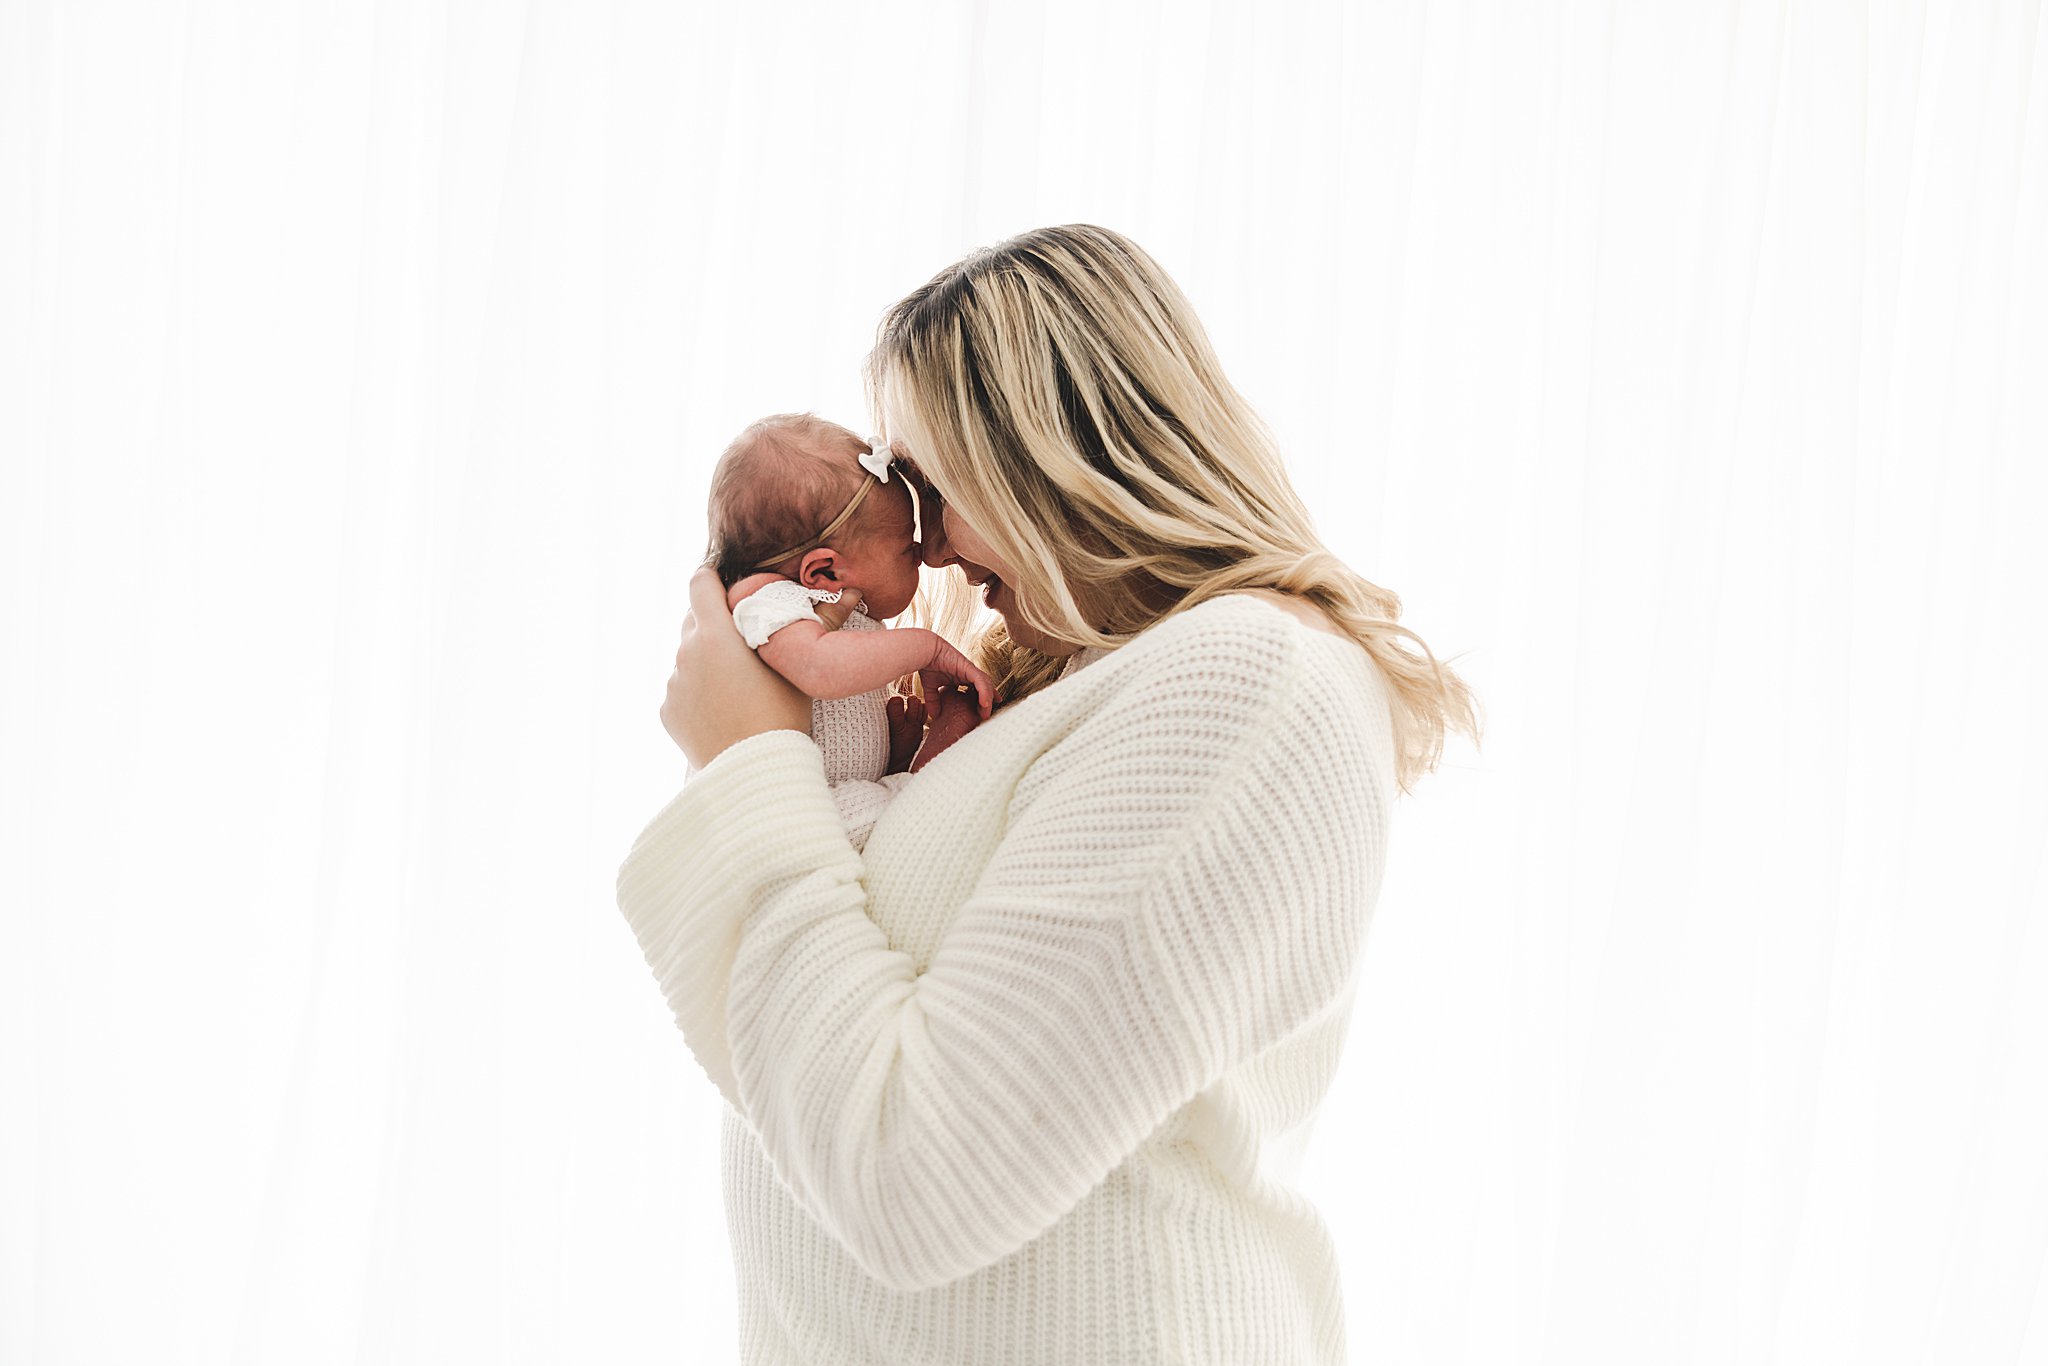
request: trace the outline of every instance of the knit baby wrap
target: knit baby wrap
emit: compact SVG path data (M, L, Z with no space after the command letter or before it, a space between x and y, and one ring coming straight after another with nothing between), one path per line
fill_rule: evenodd
M1341 1363L1345 1342L1338 1273L1326 1225L1292 1186L1294 1165L1341 1053L1360 948L1381 878L1395 763L1384 679L1359 645L1311 628L1255 595L1224 595L1177 614L985 721L901 787L858 853L846 839L816 742L795 730L763 732L723 751L646 827L619 873L618 900L696 1058L725 1097L724 1183L746 1363Z

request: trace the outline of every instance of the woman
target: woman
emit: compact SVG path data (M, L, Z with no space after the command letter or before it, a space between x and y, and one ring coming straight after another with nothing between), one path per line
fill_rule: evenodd
M959 262L889 311L868 371L881 422L925 490L920 529L926 565L944 569L939 628L957 639L976 584L1003 622L978 644L1005 705L921 769L854 854L834 810L803 696L759 662L732 628L715 576L700 570L662 720L697 772L643 834L620 871L619 900L696 1056L725 1096L725 1189L748 1363L1342 1362L1345 1347L1338 1274L1325 1224L1289 1180L1344 1039L1359 949L1380 879L1390 798L1436 761L1447 728L1476 732L1467 689L1394 621L1399 604L1322 549L1269 437L1223 376L1198 322L1173 282L1133 242L1095 226L1036 230Z

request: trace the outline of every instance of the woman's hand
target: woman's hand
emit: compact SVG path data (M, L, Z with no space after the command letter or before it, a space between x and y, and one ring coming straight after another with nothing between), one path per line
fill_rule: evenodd
M916 773L927 763L982 722L977 700L949 685L931 692L931 706L909 692L889 696L886 707L891 739L888 773Z
M908 767L907 772L915 773L958 740L978 726L984 719L973 698L966 694L948 689L930 692L931 700L921 746Z
M907 692L890 695L886 708L890 734L889 773L916 772L960 738L987 719L992 712L983 699L992 697L993 680L940 638L934 652L934 664L921 669L917 676L928 701ZM910 680L906 677L897 686L906 687Z
M702 769L732 744L770 730L788 729L810 734L813 700L758 658L733 623L726 592L713 567L704 564L690 578L690 610L684 620L675 666L660 713L663 727L694 768Z

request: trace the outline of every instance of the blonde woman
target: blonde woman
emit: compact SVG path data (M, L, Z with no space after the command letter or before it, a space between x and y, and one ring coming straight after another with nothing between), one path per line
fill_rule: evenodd
M1268 435L1228 382L1180 290L1135 243L1099 227L1033 231L955 264L888 312L869 366L878 419L922 488L921 553L936 575L938 627L960 640L980 597L1000 618L968 651L1000 682L998 708L904 784L857 854L844 835L809 727L812 702L759 661L734 629L715 575L699 571L662 721L697 772L643 833L619 873L618 899L697 1059L725 1097L724 1183L747 1363L1338 1363L1346 1355L1339 1275L1324 1222L1290 1180L1342 1047L1394 795L1435 764L1448 729L1477 733L1467 688L1396 620L1399 602L1325 551Z

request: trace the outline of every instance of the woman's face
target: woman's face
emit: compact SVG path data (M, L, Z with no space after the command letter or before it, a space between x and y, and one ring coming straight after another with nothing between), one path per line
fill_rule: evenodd
M1069 656L1079 647L1070 642L1052 640L1040 633L1022 615L1010 576L1010 568L944 498L944 493L925 476L923 480L923 563L936 569L956 564L971 583L982 586L983 601L1003 617L1012 639L1019 645L1055 657ZM902 430L891 411L891 431Z

